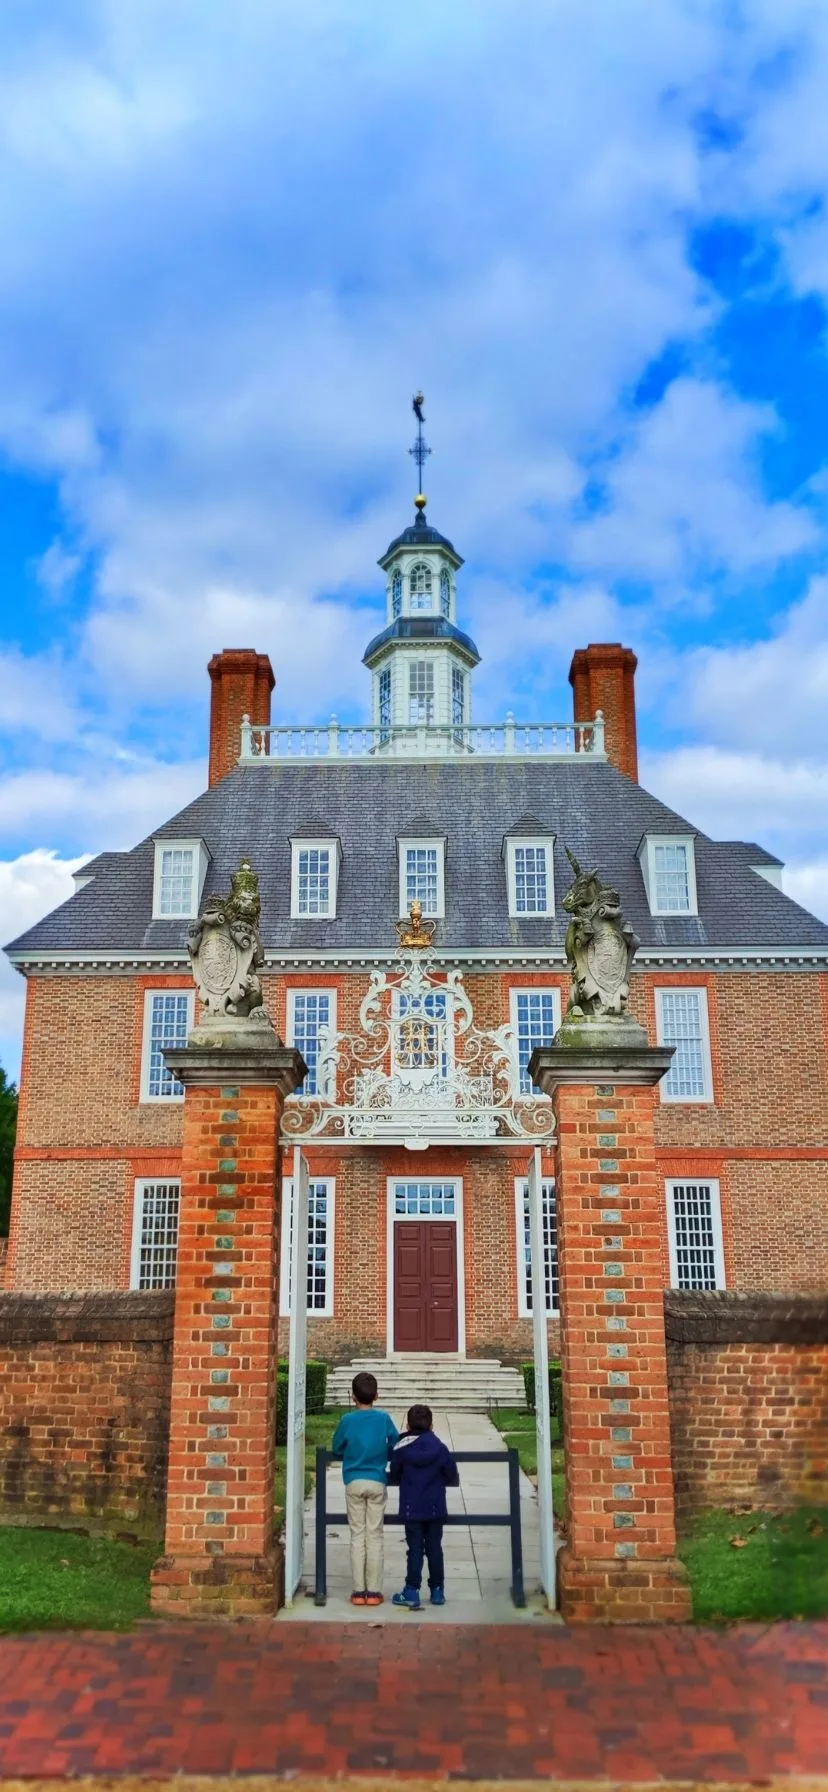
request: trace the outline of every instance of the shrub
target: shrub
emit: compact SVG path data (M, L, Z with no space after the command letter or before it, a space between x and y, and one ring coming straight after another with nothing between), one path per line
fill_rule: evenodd
M324 1410L327 1384L327 1363L317 1360L309 1360L306 1365L306 1413L319 1413ZM286 1360L280 1360L277 1369L277 1405L276 1444L285 1444L287 1440L288 1374L288 1366Z
M553 1425L561 1432L563 1413L562 1404L561 1365L559 1360L551 1360L548 1366L550 1405L550 1414ZM527 1406L532 1413L536 1410L535 1391L535 1368L533 1362L525 1362L522 1367Z

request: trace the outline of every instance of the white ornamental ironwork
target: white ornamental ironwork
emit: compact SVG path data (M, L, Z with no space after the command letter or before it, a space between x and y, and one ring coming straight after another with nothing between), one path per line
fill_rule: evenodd
M316 1095L288 1097L283 1110L282 1133L290 1138L405 1144L410 1148L425 1148L430 1143L477 1143L509 1139L550 1141L555 1127L549 1098L520 1093L516 1033L509 1024L488 1032L477 1027L460 970L437 973L430 950L399 951L397 968L389 972L374 970L359 1010L359 1029L351 1034L320 1029Z

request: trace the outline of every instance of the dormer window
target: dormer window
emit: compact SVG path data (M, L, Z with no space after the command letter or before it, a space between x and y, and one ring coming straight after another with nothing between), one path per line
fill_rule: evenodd
M392 597L392 616L394 620L401 616L402 608L403 582L401 572L397 569L393 574L391 591Z
M639 848L639 858L650 910L653 915L698 914L696 886L693 836L645 835Z
M292 844L291 917L305 919L335 918L339 859L339 842L333 839L315 841L293 839Z
M442 918L445 912L444 840L440 838L429 839L418 838L399 840L399 888L400 915L406 915L413 901L420 902L424 917Z
M527 838L506 840L506 857L509 916L516 918L534 918L551 916L554 912L554 898L552 838L535 839Z
M450 579L447 569L442 569L440 576L440 607L442 615L447 618L450 616Z
M432 575L430 567L424 563L417 563L412 569L409 576L409 596L411 613L432 611Z
M155 842L155 854L153 908L153 919L193 918L197 916L209 855L203 841L162 839Z

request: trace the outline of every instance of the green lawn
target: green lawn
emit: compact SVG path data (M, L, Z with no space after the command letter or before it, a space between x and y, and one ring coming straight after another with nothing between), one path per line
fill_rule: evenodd
M692 1589L694 1618L700 1622L828 1617L828 1508L804 1507L779 1517L759 1512L737 1515L720 1511L704 1513L685 1529L679 1540L679 1554L687 1567Z
M536 1426L535 1415L523 1409L497 1408L490 1410L489 1415L494 1425L501 1433L507 1446L517 1448L521 1468L528 1475L534 1478L537 1473ZM563 1449L559 1446L556 1422L553 1418L552 1480L553 1488L553 1505L556 1517L565 1523L566 1509Z
M338 1420L348 1408L330 1408L318 1414L307 1414L306 1419L305 1493L310 1493L313 1482L316 1448L322 1446L329 1447ZM276 1446L276 1485L275 1502L277 1510L284 1511L286 1459L286 1446Z
M76 1535L66 1531L0 1526L0 1632L69 1627L115 1630L128 1629L137 1619L149 1616L149 1571L161 1550L160 1543L142 1543L135 1547L105 1539Z

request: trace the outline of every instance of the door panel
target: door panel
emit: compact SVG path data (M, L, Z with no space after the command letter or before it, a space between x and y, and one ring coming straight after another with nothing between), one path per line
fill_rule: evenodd
M456 1227L453 1221L426 1221L396 1221L394 1228L394 1348L399 1351L454 1352L458 1346L458 1316Z

